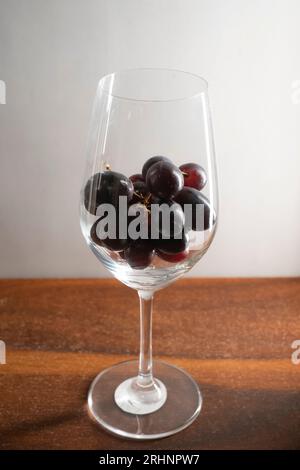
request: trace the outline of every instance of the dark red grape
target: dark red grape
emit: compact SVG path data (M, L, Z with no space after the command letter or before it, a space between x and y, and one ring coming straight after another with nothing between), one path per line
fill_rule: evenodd
M155 241L155 245L157 249L161 252L172 255L172 254L176 254L181 253L187 250L188 248L189 243L189 239L188 235L184 231L181 235L181 238L162 239L158 240Z
M151 166L147 172L146 183L149 189L154 195L166 200L168 200L175 196L183 187L183 177L181 171L172 163L164 161L159 161Z
M143 175L141 174L135 174L129 177L129 178L132 182L133 183L138 182L136 181L140 181L144 182L145 181Z
M146 176L149 169L152 165L160 161L170 162L171 164L171 160L167 157L159 156L155 156L150 158L144 163L142 170L142 175L144 179L145 180L146 180Z
M184 187L175 197L175 201L179 203L184 211L184 205L190 204L192 209L192 220L188 222L188 215L189 214L185 213L186 219L187 229L197 230L199 231L206 230L212 226L215 222L216 217L211 206L209 201L202 193L197 190L193 188ZM203 221L200 220L200 225L201 226L197 227L197 211L201 210L203 205Z
M205 170L199 165L195 163L187 163L179 167L182 172L183 172L184 180L184 186L186 187L190 187L194 188L198 190L202 190L204 187L207 181L207 176Z
M100 200L100 187L101 173L97 173L90 178L89 179L86 184L84 190L84 204L87 211L94 215L96 215L97 208L99 205L101 201Z
M187 248L186 250L175 254L169 254L165 253L162 251L157 249L156 252L157 255L162 259L168 262L175 263L177 263L183 261L187 258L189 253L189 249Z
M153 259L155 254L155 250L153 248L151 241L147 240L141 240L139 239L132 243L124 252L124 257L128 264L134 269L144 269L148 267L151 263Z
M116 172L110 171L105 171L102 176L101 180L100 189L100 193L101 203L109 203L118 208L119 203L118 196L127 196L129 202L132 197L134 189L133 184L127 177L122 174Z
M104 247L110 250L115 251L122 251L128 247L129 245L130 240L128 238L124 239L119 238L118 235L118 228L117 226L116 234L116 238L108 237L104 239L98 238L99 230L97 232L97 226L101 219L98 219L92 226L90 232L90 236L93 242L99 246Z
M126 196L130 202L134 192L133 184L127 177L119 173L112 171L106 171L103 173L97 173L90 178L86 184L84 191L84 205L87 210L94 215L96 215L97 209L100 204L108 203L113 205L116 209L119 205L119 196Z

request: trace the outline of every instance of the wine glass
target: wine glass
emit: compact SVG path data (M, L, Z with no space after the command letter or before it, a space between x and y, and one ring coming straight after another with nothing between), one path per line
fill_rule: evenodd
M93 381L88 394L88 408L92 417L108 431L127 438L142 439L161 438L175 433L190 425L200 412L202 399L198 386L186 372L179 368L160 361L152 361L152 312L153 296L156 291L168 285L189 271L200 259L211 244L216 230L218 209L216 168L213 136L206 80L196 75L175 70L159 69L133 69L110 74L100 80L95 99L88 142L87 163L81 194L80 217L82 231L88 245L96 256L117 279L138 292L140 303L140 360L124 362L102 371Z

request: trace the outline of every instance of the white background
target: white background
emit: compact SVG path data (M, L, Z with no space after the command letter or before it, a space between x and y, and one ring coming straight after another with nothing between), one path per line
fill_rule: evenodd
M5 81L7 90L6 105L0 104L0 277L108 276L107 272L87 249L80 231L78 213L78 195L84 168L86 139L92 102L99 77L112 71L134 67L163 67L180 69L200 74L208 80L214 120L220 187L220 221L218 233L209 251L190 274L196 276L277 276L300 275L300 0L0 0L0 79Z

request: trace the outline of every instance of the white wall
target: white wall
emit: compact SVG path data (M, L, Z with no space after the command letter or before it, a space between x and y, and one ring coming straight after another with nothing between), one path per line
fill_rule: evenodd
M79 229L78 196L84 165L86 137L92 102L98 79L108 72L124 68L144 66L176 68L197 73L208 79L213 108L220 183L220 226L215 242L191 275L228 276L300 275L300 0L0 0L0 80L6 81L7 104L0 104L0 221L0 277L75 276L108 276L107 272L88 250Z

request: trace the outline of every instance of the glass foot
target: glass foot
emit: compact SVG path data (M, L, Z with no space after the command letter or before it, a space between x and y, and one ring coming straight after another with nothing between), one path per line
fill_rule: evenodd
M142 415L152 413L163 406L167 397L167 391L165 386L159 379L154 379L154 381L151 385L142 387L137 384L137 376L123 381L116 389L114 396L116 404L125 412L129 413Z
M135 384L138 367L138 360L123 362L103 371L96 377L91 385L88 395L88 408L91 415L100 425L110 432L123 437L142 440L162 438L178 432L191 424L200 412L202 404L202 397L196 382L183 370L175 366L158 361L153 361L153 371L156 382L155 387L145 393L142 407L141 402L137 403L135 399Z

